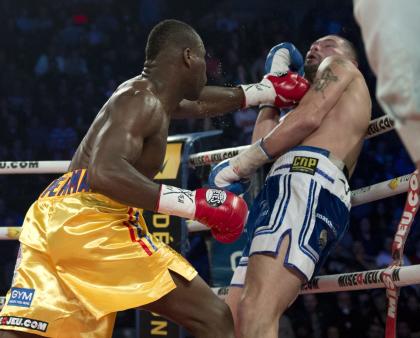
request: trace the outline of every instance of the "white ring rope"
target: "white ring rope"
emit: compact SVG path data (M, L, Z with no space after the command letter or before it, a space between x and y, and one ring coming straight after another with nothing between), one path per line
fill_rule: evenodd
M189 157L189 162L190 166L195 167L207 165L214 164L237 155L241 151L246 149L250 146L239 146L241 147L228 148L210 151L202 152L194 154ZM394 129L394 121L387 116L382 116L382 117L372 120L369 125L365 140L379 135Z
M70 161L0 161L0 174L50 174L65 173L70 165ZM197 153L190 156L189 161L190 165L194 167L212 164L237 155L241 151L250 146L247 145L245 146L235 147ZM376 136L394 129L394 121L387 116L384 116L379 118L375 119L370 122L367 134L366 139Z
M19 236L21 232L21 227L16 227L0 227L0 240L18 240Z
M67 171L70 164L70 161L0 161L0 174L56 174L68 172Z
M302 286L302 288L299 294L306 294L323 293L349 291L363 290L381 288L387 288L383 280L383 273L386 269L381 269L379 270L372 270L359 272L339 274L318 276L314 277L310 282ZM420 284L420 265L413 265L411 266L406 266L393 270L392 279L397 287L402 287L416 284ZM213 292L222 298L226 296L228 291L228 287L220 287L218 288L212 288Z
M408 191L409 181L411 174L407 174L402 176L368 186L355 190L351 191L351 203L352 207L393 196L403 193Z
M300 294L307 294L324 293L348 291L365 290L370 289L385 288L386 286L383 281L383 273L386 269L381 269L379 270L372 270L359 272L340 274L317 276L313 278L310 282L302 286ZM392 279L397 287L402 287L411 285L420 284L420 265L413 265L395 269L392 274ZM228 291L228 287L218 287L216 288L212 288L213 292L221 298L225 298ZM4 303L5 297L0 297L0 309Z
M367 133L365 137L365 139L369 139L377 136L386 132L390 131L394 129L394 125L395 123L393 119L386 115L383 116L370 121Z
M324 293L361 290L373 289L386 287L383 280L383 273L386 269L381 269L379 270L372 270L359 272L340 274L317 276L313 278L310 282L302 286L300 294L307 294ZM392 275L392 279L396 286L401 287L420 284L420 265L413 265L394 269ZM225 298L229 288L227 287L216 287L211 290L221 298ZM0 297L0 310L4 303L5 297Z

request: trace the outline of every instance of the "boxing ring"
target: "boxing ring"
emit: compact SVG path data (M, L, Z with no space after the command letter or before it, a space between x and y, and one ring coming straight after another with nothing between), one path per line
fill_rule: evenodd
M395 331L396 313L396 306L398 299L398 291L400 287L416 284L420 284L420 265L402 266L400 260L403 255L404 245L419 205L419 185L416 174L408 174L351 191L352 207L403 193L408 192L406 205L395 235L392 253L394 260L393 264L386 269L366 271L332 275L316 276L308 283L302 286L300 294L363 290L377 288L387 288L388 306L386 333L386 338L392 338L396 336L391 333ZM222 132L215 131L168 137L168 145L176 145L168 149L178 155L175 160L171 157L170 165L178 164L176 176L159 177L173 180L178 177L177 185L187 189L188 181L188 172L202 166L210 165L232 157L244 150L247 146L192 153L197 145L201 146L202 140L217 136ZM0 163L0 174L60 174L66 172L71 161L5 161ZM366 137L368 139L393 130L393 121L385 116L371 121ZM186 242L189 232L204 231L209 228L195 221L188 221L182 220L182 227L180 236L181 246L177 248L182 253L186 253L182 242ZM0 227L0 240L18 240L20 232L20 227ZM228 287L219 287L212 290L222 299L228 292ZM167 337L183 337L183 329L179 329L175 333L168 331ZM156 221L156 229L161 230L166 222ZM140 320L136 319L137 338L140 334ZM5 297L0 297L0 309L5 301ZM185 143L178 149L176 143L181 141ZM154 336L152 328L150 336ZM148 337L147 333L140 336ZM157 220L160 215L155 215Z

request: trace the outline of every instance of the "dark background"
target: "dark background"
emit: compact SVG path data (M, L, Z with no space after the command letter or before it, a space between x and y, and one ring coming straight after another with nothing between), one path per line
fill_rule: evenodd
M74 151L99 109L119 83L141 72L147 35L151 27L161 19L176 18L191 24L202 36L206 46L209 83L223 85L257 82L262 76L266 54L273 45L283 41L292 41L304 54L312 41L326 34L337 33L351 40L360 52L360 67L374 97L375 81L366 61L358 27L353 18L351 1L315 0L274 1L164 0L69 0L65 1L1 0L0 8L0 160L70 160ZM282 321L282 325L291 325L291 333L282 337L370 337L383 337L385 294L383 290L300 297ZM404 195L353 208L350 231L325 265L323 273L337 273L377 268L389 264L390 242L401 214L405 199ZM413 166L394 131L366 142L351 184L354 189L412 172ZM54 175L0 175L0 226L20 225L29 206ZM248 109L212 119L191 121L174 121L169 134L175 134L214 129L224 129L224 135L212 149L248 144L257 112ZM399 308L399 337L420 337L419 291L417 287L403 288ZM0 294L4 295L9 287L17 250L17 241L0 241ZM191 248L189 257L206 280L211 283L203 234L190 236ZM406 264L418 264L420 260L419 230L415 221L406 249ZM115 336L132 337L134 312L126 312L118 316ZM383 115L374 98L373 118Z

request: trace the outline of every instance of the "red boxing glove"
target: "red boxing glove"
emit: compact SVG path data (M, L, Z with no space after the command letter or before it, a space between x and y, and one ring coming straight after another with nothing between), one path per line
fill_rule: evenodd
M231 243L239 238L243 230L247 217L248 209L245 201L240 197L228 191L216 189L208 189L202 188L196 190L195 200L196 202L196 208L195 219L211 228L211 232L214 238L223 243Z
M243 199L230 192L218 189L212 189L202 188L192 191L171 186L161 185L160 196L156 210L160 213L178 216L199 221L211 228L212 235L219 241L223 243L230 243L238 239L242 232L247 218L248 210L246 203Z
M306 79L296 73L290 71L286 73L278 75L274 74L267 74L260 83L241 86L244 92L245 100L244 107L255 106L262 104L273 104L280 108L287 108L296 105L309 89L310 85Z
M286 75L281 76L271 75L267 75L265 78L269 80L272 83L276 93L274 104L279 108L286 108L294 106L299 102L309 89L310 85L308 81L297 73L289 71Z

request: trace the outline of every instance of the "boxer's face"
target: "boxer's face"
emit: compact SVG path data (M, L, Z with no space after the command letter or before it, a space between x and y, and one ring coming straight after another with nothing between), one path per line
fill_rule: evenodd
M310 47L306 55L304 64L305 72L305 76L308 75L307 77L310 82L315 75L318 68L321 63L326 57L336 55L347 56L347 52L343 40L336 36L329 35L315 41Z
M197 47L191 50L191 65L190 72L191 82L191 86L190 90L186 99L191 100L197 100L202 90L207 82L206 68L206 64L205 55L206 53L203 42L202 43L201 38Z
M319 39L314 42L311 46L309 50L306 55L305 64L311 65L316 64L320 64L326 57L334 55L339 55L346 56L346 50L342 40L338 37L334 36L326 36Z

